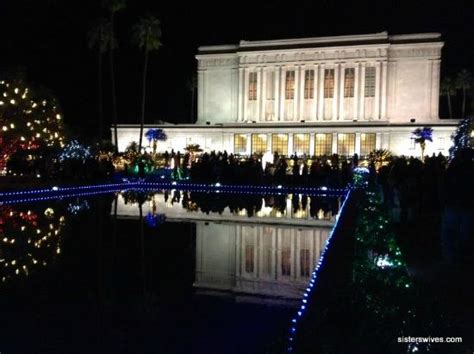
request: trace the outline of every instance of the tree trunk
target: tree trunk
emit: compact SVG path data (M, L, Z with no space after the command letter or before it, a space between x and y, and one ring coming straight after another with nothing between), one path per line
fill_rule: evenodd
M465 118L465 112L466 96L466 89L464 85L463 87L463 94L462 111L462 117L460 118Z
M421 142L420 144L421 150L421 161L424 162L424 156L425 146L425 142Z
M102 138L103 130L103 102L102 81L102 54L99 50L98 53L98 130L99 140L103 139Z
M449 112L449 116L452 120L452 113L451 98L449 92L447 93L448 107Z
M118 122L117 114L116 95L115 86L114 63L113 48L109 48L109 53L110 71L111 79L112 109L112 113L114 125L114 142L115 152L118 153L118 130L117 126ZM112 32L114 27L113 24L114 17L112 12L110 18Z
M148 51L146 47L145 50L145 58L143 72L142 92L141 113L140 129L139 142L139 153L141 153L144 125L145 110L146 92L146 78L147 74L148 56Z

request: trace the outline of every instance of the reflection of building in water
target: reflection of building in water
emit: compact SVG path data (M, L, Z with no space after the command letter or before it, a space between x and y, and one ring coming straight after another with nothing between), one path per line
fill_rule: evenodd
M272 296L288 298L300 298L303 290L309 281L310 275L321 253L329 234L330 228L321 227L311 228L302 228L268 225L235 224L225 223L208 223L198 222L196 228L196 274L195 287L200 288L229 291L246 294Z
M215 221L222 221L295 225L305 225L310 226L319 225L332 226L340 206L340 197L330 197L308 196L299 194L260 196L244 196L235 194L215 193L201 193L173 190L156 193L150 193L142 208L145 215L149 212L163 214L170 220L177 219ZM117 210L119 216L137 217L139 213L137 201L126 200L126 195L119 194Z

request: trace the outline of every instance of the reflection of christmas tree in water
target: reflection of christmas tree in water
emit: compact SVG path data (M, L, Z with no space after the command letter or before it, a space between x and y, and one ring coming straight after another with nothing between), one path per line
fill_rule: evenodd
M18 276L28 276L36 267L46 266L53 261L56 256L61 253L61 232L65 224L65 220L64 216L59 216L52 208L48 208L39 213L29 210L17 210L7 206L0 206L0 276L3 282Z

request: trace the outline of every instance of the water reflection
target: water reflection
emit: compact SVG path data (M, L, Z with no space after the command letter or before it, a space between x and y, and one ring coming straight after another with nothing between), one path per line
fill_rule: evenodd
M19 277L28 276L33 269L46 266L50 263L61 253L62 235L62 231L65 225L65 218L59 209L51 207L36 208L23 206L6 206L0 205L0 238L1 242L0 253L0 276L3 283L15 277Z
M325 243L339 205L339 199L299 195L279 196L210 194L172 191L155 192L135 190L96 197L51 200L32 204L15 204L0 206L0 269L5 283L0 292L0 309L8 326L0 327L6 339L3 346L13 352L68 352L67 343L79 343L78 351L84 352L99 348L98 352L149 352L149 348L157 348L156 352L177 353L243 353L280 352L284 342L288 321ZM48 265L39 272L32 271L35 260L37 265ZM20 334L30 337L32 341L21 341ZM116 340L125 336L128 343Z
M143 204L143 212L152 216L163 214L169 219L240 221L246 220L250 222L263 223L279 223L301 225L313 225L316 220L321 225L332 225L340 207L341 197L311 196L299 194L265 195L242 195L219 193L209 193L182 191L177 190L153 191L145 193L133 190L120 193L118 197L118 215L125 216L138 216L138 204Z
M259 295L299 299L308 282L311 273L328 237L329 228L320 227L316 228L299 228L269 225L262 225L197 222L196 227L196 278L194 286L198 288L230 291L241 294Z

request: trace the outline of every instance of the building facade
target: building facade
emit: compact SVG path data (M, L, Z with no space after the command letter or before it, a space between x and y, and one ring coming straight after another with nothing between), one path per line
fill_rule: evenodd
M446 155L451 144L450 137L458 121L438 119L441 53L443 45L440 33L392 35L383 32L374 34L265 41L242 41L237 45L209 46L199 48L197 57L198 65L198 117L196 125L160 125L168 135L168 141L159 143L159 150L172 149L181 150L190 144L198 144L205 150L219 150L244 155L277 151L284 155L325 155L336 153L343 155L366 155L374 149L386 148L398 155L420 155L411 133L417 127L430 126L434 129L433 142L427 145L426 154L442 152ZM130 141L139 139L137 126L119 126L119 149L123 150Z

